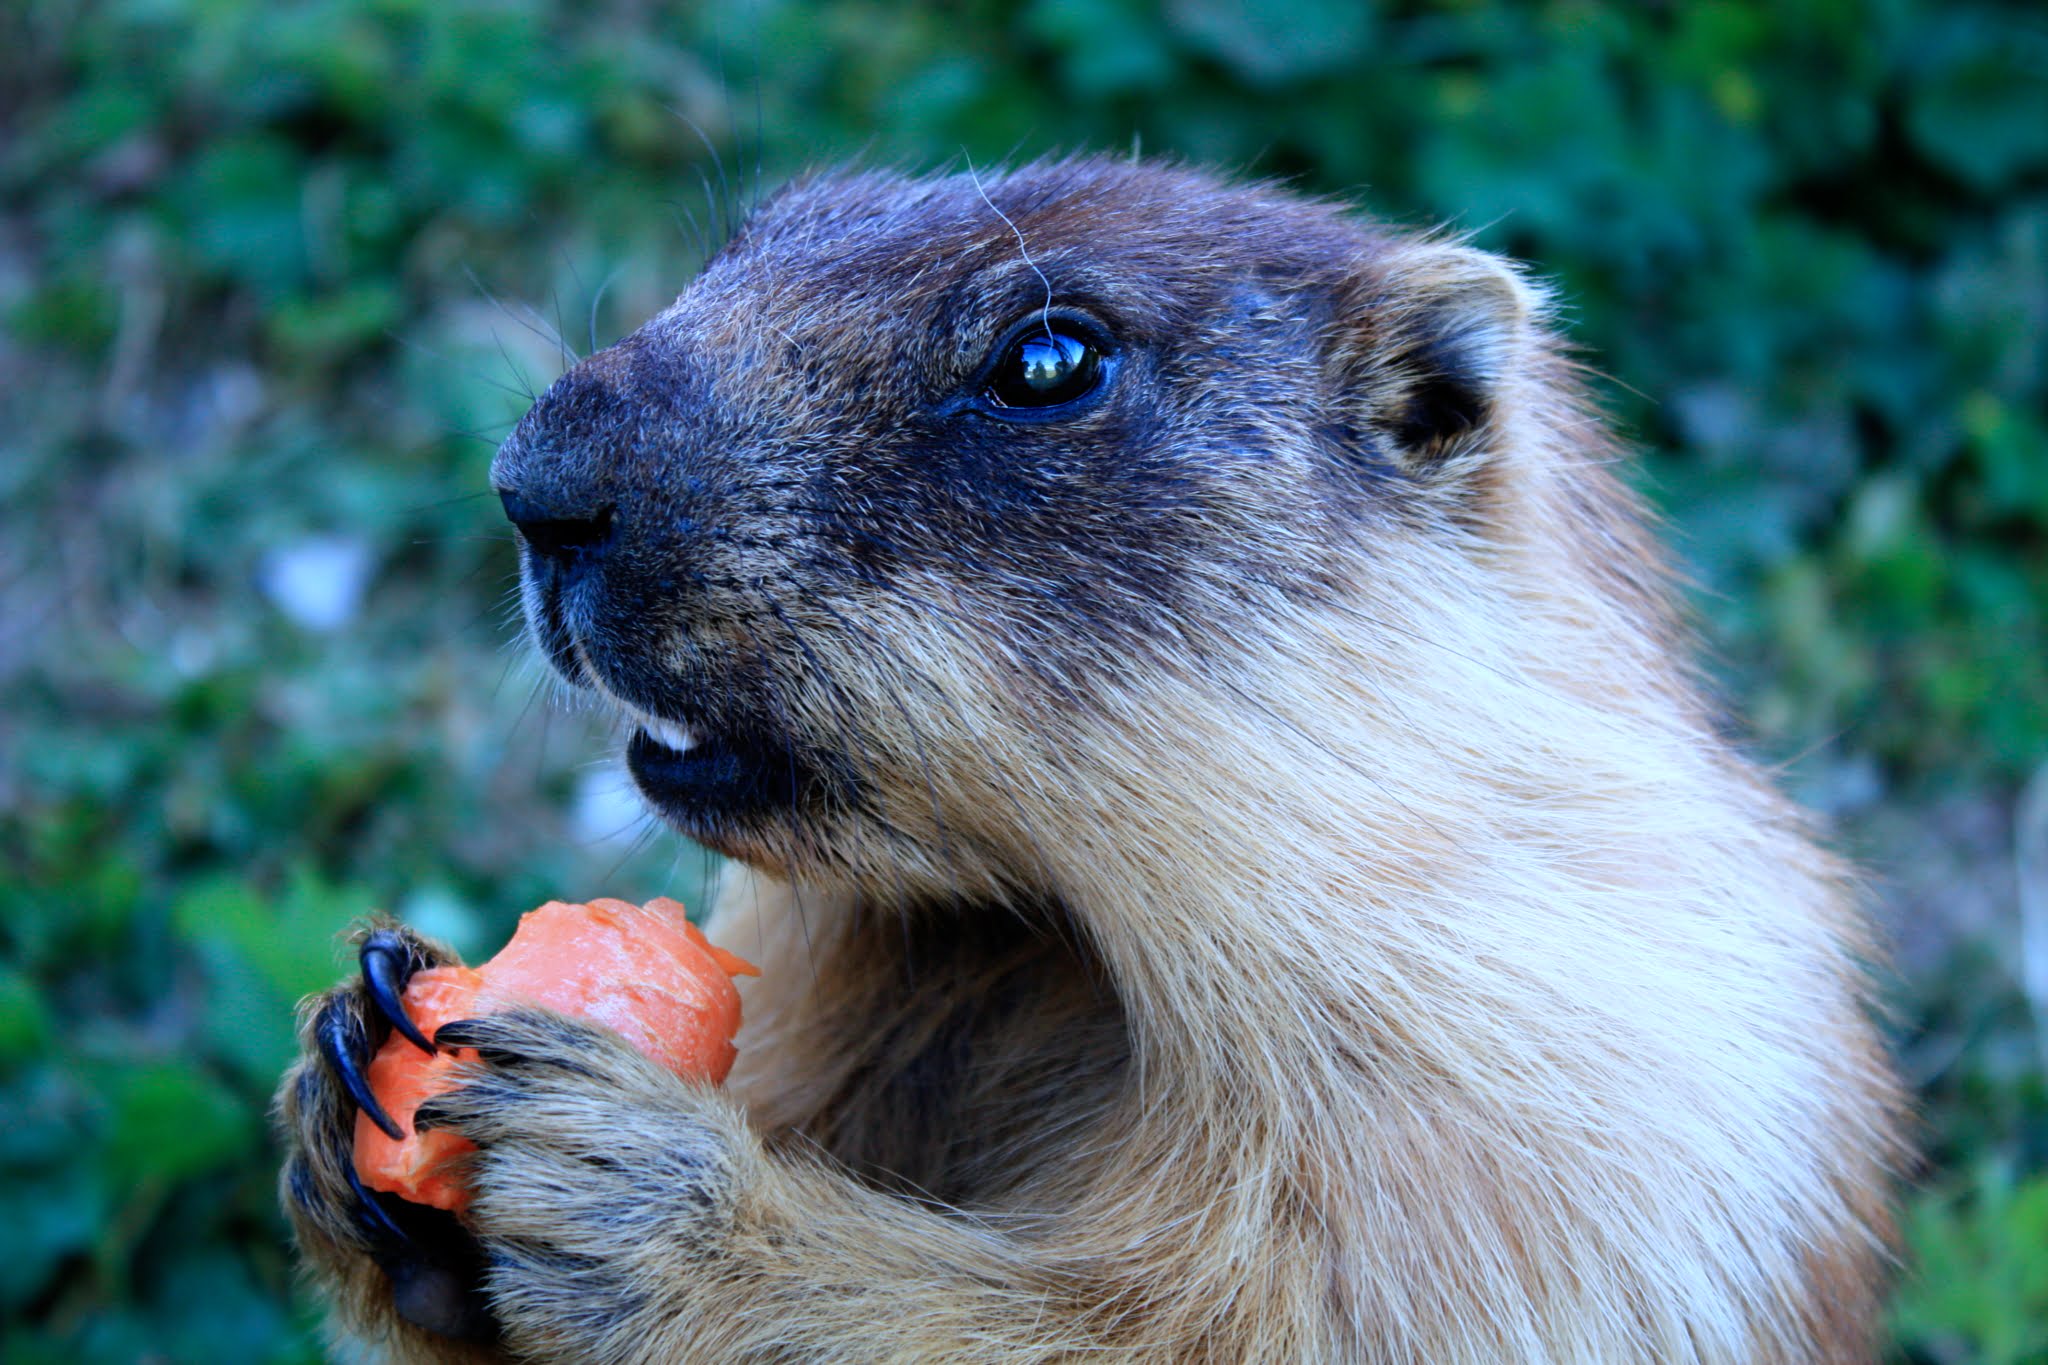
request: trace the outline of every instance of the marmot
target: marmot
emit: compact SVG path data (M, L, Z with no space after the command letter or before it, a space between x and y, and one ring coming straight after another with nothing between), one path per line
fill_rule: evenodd
M466 1222L363 1196L348 1172L354 1075L407 971L445 953L388 925L365 946L366 978L308 1004L303 1059L281 1090L286 1206L340 1326L402 1360L695 1361L1857 1362L1874 1355L1901 1105L1864 1005L1871 947L1850 878L1755 765L1718 733L1645 522L1536 286L1495 256L1282 191L1175 166L1085 158L929 179L860 171L800 179L759 207L667 312L556 381L502 446L492 477L520 537L530 626L555 667L630 718L629 768L668 822L738 861L710 930L765 968L747 990L739 1066L723 1091L679 1082L603 1031L535 1011L466 1026L486 1065L430 1116L480 1143Z

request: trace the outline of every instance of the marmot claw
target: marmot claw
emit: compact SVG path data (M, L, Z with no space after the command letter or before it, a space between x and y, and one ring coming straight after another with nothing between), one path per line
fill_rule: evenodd
M411 976L425 964L412 945L396 933L381 929L372 932L361 944L359 959L366 993L395 1030L430 1057L436 1053L435 1045L405 1013L402 995Z
M330 1070L340 1081L358 1107L394 1141L402 1141L405 1134L380 1103L368 1080L365 1067L370 1049L366 1030L358 1013L331 1003L321 1014L315 1026L319 1049Z
M363 994L390 1026L430 1056L436 1051L434 1045L404 1011L403 992L412 975L427 963L407 939L388 929L376 929L363 940L359 952ZM374 1047L360 1012L330 1004L317 1020L316 1033L321 1056L361 1110L395 1142L406 1134L382 1106L368 1081L366 1069Z
M368 1189L351 1160L353 1118L317 1100L316 1072L300 1072L295 1110L302 1115L327 1114L340 1149L317 1163L305 1147L287 1166L287 1188L299 1211L314 1223L348 1229L348 1239L383 1271L397 1315L421 1329L456 1340L487 1342L497 1337L497 1325L482 1290L487 1260L481 1245L452 1214ZM359 980L328 995L311 1020L311 1036L326 1071L358 1109L395 1140L405 1133L374 1094L367 1077L370 1060L387 1036L384 1024L431 1054L435 1045L406 1014L402 994L415 973L446 960L399 929L378 926L365 934L359 948ZM316 1168L328 1171L324 1181L315 1177Z

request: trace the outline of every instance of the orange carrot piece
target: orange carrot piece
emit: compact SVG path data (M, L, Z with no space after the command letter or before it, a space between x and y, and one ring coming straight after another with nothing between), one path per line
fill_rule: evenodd
M739 957L710 943L672 899L656 898L643 907L608 898L581 905L552 901L526 914L506 948L480 968L446 967L421 970L409 981L404 997L408 1015L431 1037L443 1023L535 1003L611 1027L645 1055L680 1076L719 1083L736 1058L732 1040L740 1025L740 999L730 977L759 971ZM373 1092L408 1136L394 1141L361 1113L357 1116L354 1157L364 1185L434 1207L459 1211L467 1205L469 1192L448 1162L474 1148L466 1139L445 1130L412 1133L413 1113L423 1101L454 1086L456 1061L474 1059L473 1049L427 1056L394 1032L372 1060L367 1074Z

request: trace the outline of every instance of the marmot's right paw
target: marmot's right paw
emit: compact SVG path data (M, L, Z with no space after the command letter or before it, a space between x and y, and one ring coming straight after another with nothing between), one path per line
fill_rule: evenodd
M380 921L359 935L359 977L305 1003L300 1020L301 1056L281 1084L275 1111L288 1153L281 1191L303 1255L332 1272L347 1288L345 1309L370 1314L379 1298L415 1327L458 1340L484 1341L496 1336L496 1326L481 1292L484 1264L481 1249L452 1214L366 1189L354 1168L354 1135L358 1108L394 1138L404 1135L371 1090L367 1078L368 1062L394 1029L428 1053L434 1046L404 1013L403 991L415 971L458 962L454 954L391 921Z

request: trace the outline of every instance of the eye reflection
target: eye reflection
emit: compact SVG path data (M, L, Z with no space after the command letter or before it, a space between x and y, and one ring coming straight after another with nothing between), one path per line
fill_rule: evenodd
M1100 351L1082 339L1049 327L1020 337L1007 351L991 379L988 396L1004 407L1045 408L1069 402L1094 389L1100 370Z

